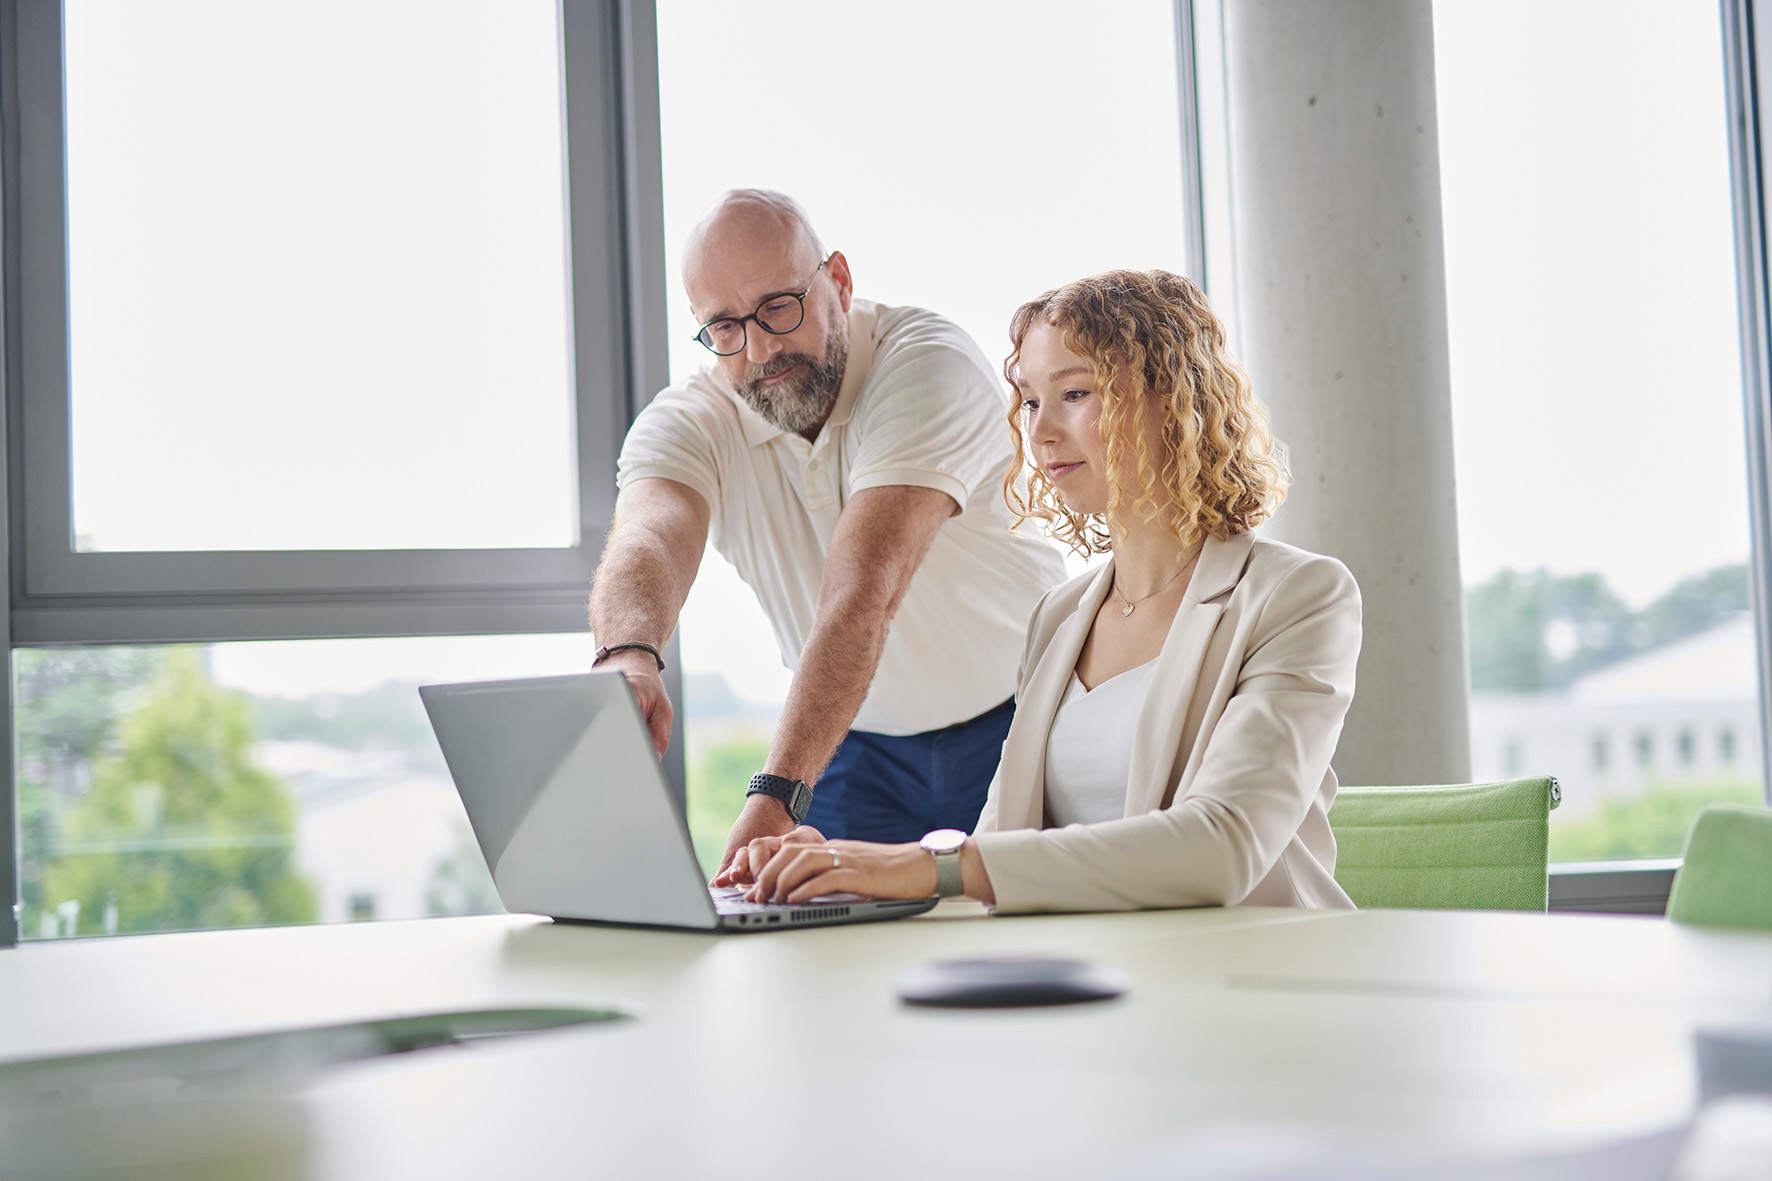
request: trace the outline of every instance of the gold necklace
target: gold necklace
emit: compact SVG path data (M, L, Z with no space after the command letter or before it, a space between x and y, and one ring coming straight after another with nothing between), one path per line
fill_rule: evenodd
M1117 581L1117 570L1111 586L1112 591L1125 605L1120 614L1122 618L1129 617L1134 611L1137 605L1160 593L1175 581L1188 567L1191 562L1184 564L1155 590L1137 600L1129 600L1118 590Z

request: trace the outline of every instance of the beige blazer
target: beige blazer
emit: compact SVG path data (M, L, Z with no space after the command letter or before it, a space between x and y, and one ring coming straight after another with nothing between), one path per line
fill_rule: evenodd
M1329 766L1352 695L1361 635L1361 602L1357 584L1341 562L1247 533L1207 542L1152 672L1151 688L1136 720L1124 819L1044 829L1045 757L1049 731L1098 608L1110 590L1112 563L1052 589L1035 609L1019 676L1017 708L977 829L977 845L995 892L997 912L1098 911L1236 904L1307 907L1352 907L1333 877L1335 846L1326 817L1338 782Z

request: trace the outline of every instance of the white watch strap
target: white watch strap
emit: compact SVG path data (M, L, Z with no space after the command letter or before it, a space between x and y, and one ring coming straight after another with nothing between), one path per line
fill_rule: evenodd
M957 848L950 851L933 853L937 871L938 887L938 895L943 898L954 897L963 894L963 882L961 866L961 850Z

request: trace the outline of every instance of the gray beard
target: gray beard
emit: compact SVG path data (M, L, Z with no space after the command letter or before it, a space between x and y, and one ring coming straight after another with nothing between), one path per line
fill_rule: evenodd
M752 369L738 386L738 391L748 405L767 421L785 431L800 433L822 424L832 409L839 393L847 357L847 340L835 334L823 360L804 353L782 355ZM797 365L804 365L804 372L766 389L762 384L763 379L781 373Z

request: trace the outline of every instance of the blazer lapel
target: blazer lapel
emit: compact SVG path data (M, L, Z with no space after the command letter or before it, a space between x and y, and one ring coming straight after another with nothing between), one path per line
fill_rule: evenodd
M1044 647L1018 698L1010 732L1004 744L999 776L1003 794L997 805L998 829L1041 828L1044 821L1044 764L1049 732L1097 612L1112 582L1112 560L1108 561L1084 591L1075 611L1057 626L1051 641Z
M1239 580L1253 545L1253 535L1243 532L1223 541L1208 537L1153 670L1151 685L1135 725L1125 810L1126 817L1145 814L1161 807L1182 741L1182 732L1209 645L1225 606L1222 600Z

